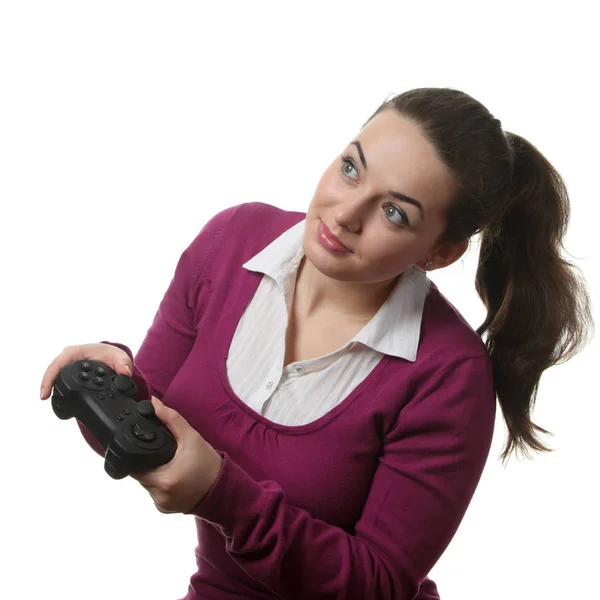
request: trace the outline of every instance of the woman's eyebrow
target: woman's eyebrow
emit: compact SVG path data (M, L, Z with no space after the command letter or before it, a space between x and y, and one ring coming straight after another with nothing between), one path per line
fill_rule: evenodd
M356 140L350 143L354 144L357 147L360 159L365 169L367 169L367 165L360 141Z

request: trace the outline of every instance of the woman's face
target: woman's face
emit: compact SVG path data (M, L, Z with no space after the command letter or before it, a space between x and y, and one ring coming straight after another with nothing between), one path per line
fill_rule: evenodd
M433 263L433 270L455 261L467 247L435 249L436 241L445 227L444 209L458 186L458 179L436 155L434 148L417 126L390 109L382 111L368 123L322 175L308 209L303 242L306 257L321 273L338 280L366 283L389 282L415 264L422 268L428 259ZM323 224L351 252L336 252L323 238Z

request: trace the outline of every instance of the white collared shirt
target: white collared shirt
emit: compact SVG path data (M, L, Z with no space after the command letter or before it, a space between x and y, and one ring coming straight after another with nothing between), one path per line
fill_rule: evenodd
M321 357L292 363L284 367L286 333L299 264L304 255L302 243L305 220L292 227L243 265L246 269L264 274L256 292L237 326L226 362L228 379L233 390L240 399L266 418L279 424L296 426L309 423L321 417L341 402L359 385L386 354L415 361L418 347L423 307L431 283L426 273L415 267L410 268L399 279L386 301L368 323L347 343L336 351Z

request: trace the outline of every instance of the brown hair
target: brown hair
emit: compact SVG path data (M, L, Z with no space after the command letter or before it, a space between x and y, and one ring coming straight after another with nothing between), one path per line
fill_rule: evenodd
M590 341L594 330L590 299L580 270L561 256L562 241L570 218L570 204L565 184L556 169L531 143L514 133L504 132L499 121L479 102L464 92L447 88L421 88L405 92L383 103L369 119L385 109L392 109L419 125L424 135L435 147L439 156L460 178L459 190L448 207L446 217L447 226L437 244L462 242L480 233L481 241L475 287L487 310L487 316L476 332L484 339L493 364L495 388L508 430L508 439L500 458L505 462L514 450L528 456L530 450L551 451L539 438L537 433L550 433L532 422L531 415L542 373L549 367L572 358Z

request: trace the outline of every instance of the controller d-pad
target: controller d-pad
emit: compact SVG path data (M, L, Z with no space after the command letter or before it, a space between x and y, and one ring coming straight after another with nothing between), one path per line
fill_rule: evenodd
M136 423L132 428L132 433L138 440L149 443L156 439L156 433L152 431L148 431L143 429Z

